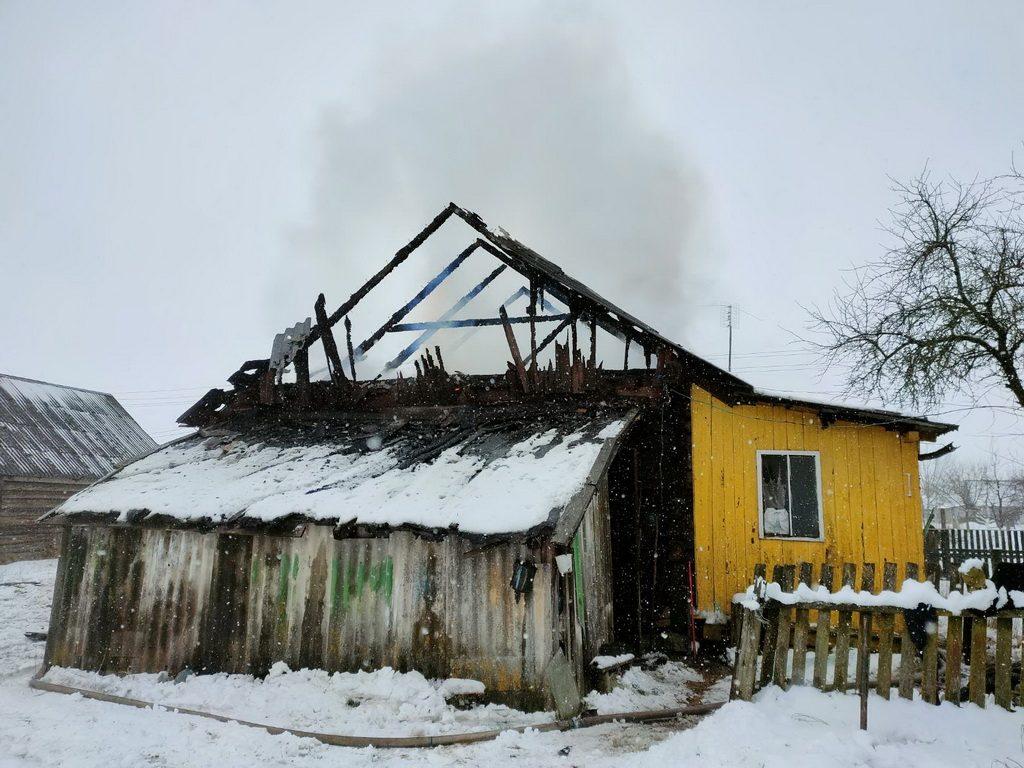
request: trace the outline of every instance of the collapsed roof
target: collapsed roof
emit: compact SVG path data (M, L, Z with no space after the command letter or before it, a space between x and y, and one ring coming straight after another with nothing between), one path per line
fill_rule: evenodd
M627 355L631 343L641 347L650 370L652 357L657 357L656 379L665 380L662 371L672 365L676 382L695 383L729 405L763 402L820 410L823 422L839 419L880 424L894 430L918 431L923 439L932 439L957 427L886 411L816 404L766 395L741 379L695 355L603 297L502 230L493 230L476 214L451 202L445 209L329 316L322 293L315 304L316 324L306 321L295 325L276 337L270 359L248 361L227 380L237 389L232 393L214 389L181 417L181 423L202 428L228 417L236 410L287 402L289 397L301 407L324 405L325 398L311 402L308 349L319 340L323 345L331 383L353 403L368 403L364 390L355 394L356 363L387 334L420 330L420 335L387 364L383 375L395 369L423 347L434 332L443 328L503 326L512 359L507 374L510 391L527 396L550 391L565 379L562 391L577 393L599 386L598 380L607 378L595 355L594 337L599 329L626 343ZM349 312L452 217L460 218L478 237L384 323L361 342L353 345ZM410 323L404 319L479 248L498 260L498 267L435 321ZM498 317L464 319L456 318L496 276L508 268L526 280L518 295L530 296L526 317L509 318L502 305ZM555 364L561 368L545 381L544 371L538 368L538 354L568 327L572 333L572 347L555 345ZM446 377L439 347L435 359L428 352L416 364L418 380L440 369L441 379ZM530 350L519 351L511 328L517 323L530 323ZM294 369L296 380L294 396L274 387L287 367ZM590 331L590 357L576 345L577 324ZM568 313L545 313L547 295L566 305ZM336 341L332 329L344 320L345 346ZM554 329L538 342L536 325L554 323ZM422 388L432 400L446 396L442 387Z
M244 426L206 436L198 434L169 444L71 498L54 512L60 516L98 515L134 523L174 521L212 525L259 526L281 522L316 521L348 526L458 530L463 533L488 536L555 528L564 516L581 515L613 453L618 439L636 415L622 406L556 411L552 409L454 408L428 415L354 413L315 422ZM578 519L564 523L575 531Z
M152 450L156 444L112 395L4 374L0 374L0 476L58 478L75 480L99 478L120 465Z

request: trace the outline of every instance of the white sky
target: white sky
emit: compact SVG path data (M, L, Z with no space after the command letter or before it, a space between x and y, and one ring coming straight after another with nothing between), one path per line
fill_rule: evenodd
M847 269L884 252L879 222L892 201L887 177L908 178L925 165L963 177L1003 172L1024 138L1024 7L1017 3L821 3L506 4L481 11L470 3L413 3L378 11L356 3L176 3L150 4L7 2L0 12L0 371L114 392L158 441L174 435L174 417L248 358L267 356L273 334L307 314L321 289L335 305L451 199L477 210L670 336L722 364L725 342L718 304L738 305L734 370L754 384L816 398L838 393L841 384L791 341L807 324L800 304L825 299ZM963 397L949 397L936 416L964 424L956 441L972 459L1010 451L1024 461L1023 421L991 409L962 414ZM392 300L412 291L451 251L399 278Z

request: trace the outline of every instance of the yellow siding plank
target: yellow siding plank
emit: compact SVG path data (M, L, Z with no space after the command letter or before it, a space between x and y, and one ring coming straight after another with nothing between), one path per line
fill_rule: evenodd
M694 521L695 577L698 596L698 607L709 611L713 605L711 576L713 572L712 550L714 545L711 501L711 478L713 467L710 450L711 422L710 394L696 387L691 387L692 466L694 497Z

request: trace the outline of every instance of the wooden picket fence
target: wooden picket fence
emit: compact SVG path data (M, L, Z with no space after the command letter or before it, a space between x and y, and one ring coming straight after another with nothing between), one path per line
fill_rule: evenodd
M870 656L877 653L877 671L873 690L888 700L894 687L901 698L912 699L917 689L922 700L935 704L942 700L959 704L963 699L962 670L968 668L967 700L983 707L990 688L998 705L1010 710L1022 701L1020 666L1014 667L1012 649L1022 647L1020 633L1015 633L1014 620L1024 618L1024 610L1007 608L989 613L964 611L961 616L937 609L937 616L946 618L946 630L930 632L922 650L915 648L901 608L876 606L870 608L844 604L801 602L791 606L767 598L756 611L746 607L739 611L738 644L731 697L748 701L759 688L772 684L782 687L809 684L824 691L862 690L862 707L866 706ZM821 565L818 581L813 581L813 565L804 563L798 566L775 566L772 579L786 592L792 592L797 580L810 586L823 585L833 592L834 566ZM884 563L881 589L895 591L900 583L897 563ZM875 565L867 562L861 568L860 590L874 593ZM857 565L846 562L841 569L841 585L853 588L857 582ZM989 625L995 629L994 663L990 675L988 637ZM903 574L906 579L918 580L918 564L907 563ZM755 567L755 581L765 578L765 565ZM807 660L809 650L815 654L809 677ZM851 676L851 653L856 650L856 663ZM894 670L894 655L899 652L901 664ZM828 680L829 660L833 660L833 673Z
M926 560L931 563L930 569L940 572L946 577L955 577L956 570L961 563L972 558L980 558L985 564L991 574L1000 563L1024 563L1024 529L928 529L925 534Z

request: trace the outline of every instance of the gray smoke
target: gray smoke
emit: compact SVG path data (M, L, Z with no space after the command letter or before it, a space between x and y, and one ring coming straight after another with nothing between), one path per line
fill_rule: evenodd
M646 118L623 59L606 26L593 19L530 23L504 30L496 37L469 44L454 40L451 54L424 60L407 46L383 56L376 100L360 109L333 110L322 123L322 148L311 223L296 234L292 246L298 252L288 291L307 307L318 290L325 290L333 308L451 200L478 212L492 227L500 226L620 306L677 338L685 331L686 307L700 289L693 266L694 234L697 228L697 181L672 142ZM466 234L446 251L428 252L374 296L390 312L471 239ZM460 293L454 287L431 298L430 309L439 313Z

